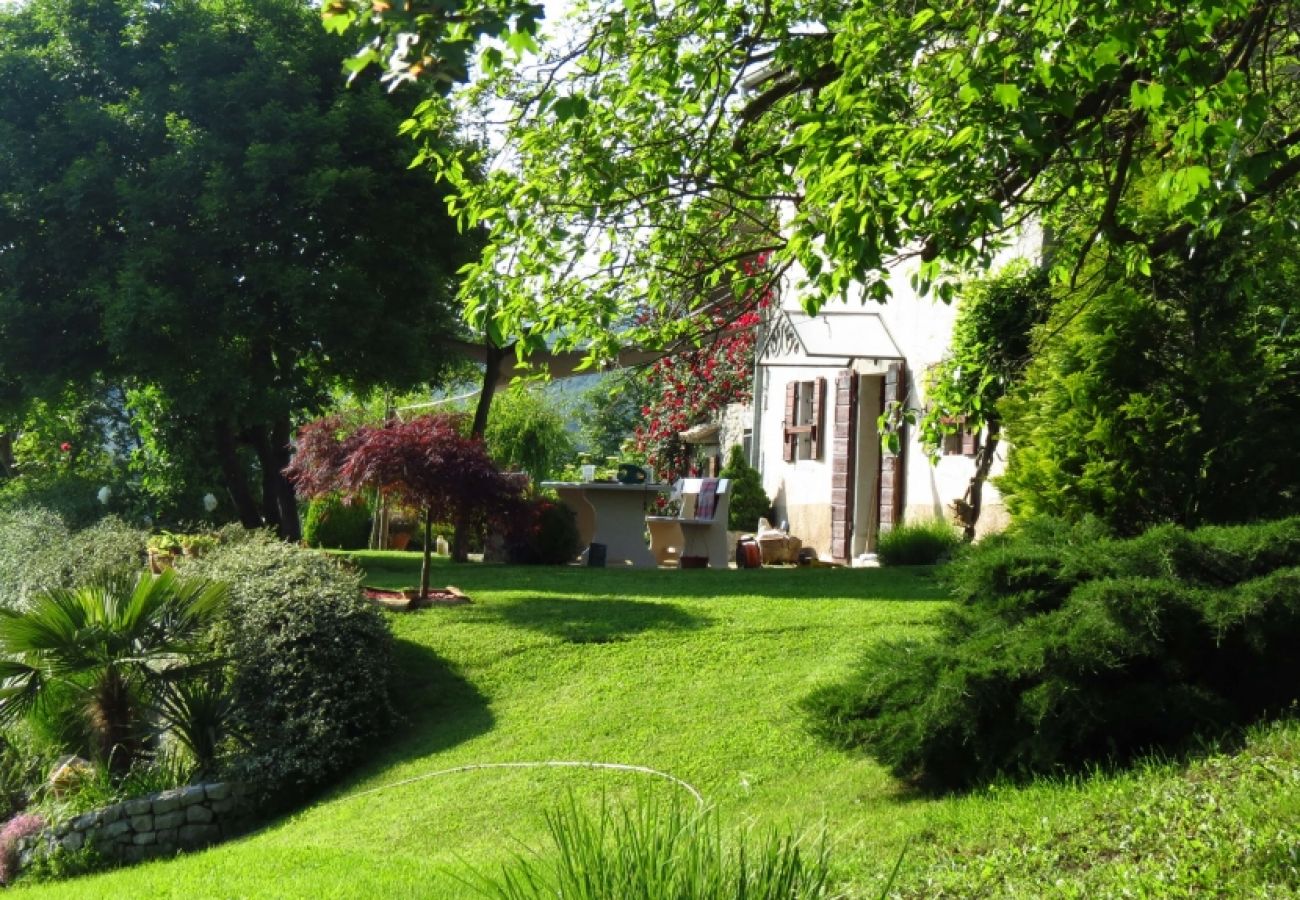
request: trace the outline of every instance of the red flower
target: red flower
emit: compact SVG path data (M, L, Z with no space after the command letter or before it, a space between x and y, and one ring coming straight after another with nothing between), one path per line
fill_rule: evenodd
M72 448L71 443L66 441L60 444L60 450L65 453L70 452Z

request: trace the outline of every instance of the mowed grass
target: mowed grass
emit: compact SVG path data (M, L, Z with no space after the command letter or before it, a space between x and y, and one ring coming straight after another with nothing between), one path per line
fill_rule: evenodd
M643 766L684 780L704 794L730 828L828 830L836 874L847 896L877 896L904 847L909 848L896 889L912 896L1105 896L1118 883L1167 884L1191 865L1252 893L1267 861L1269 885L1289 885L1286 837L1295 823L1295 773L1300 772L1300 735L1289 725L1254 738L1266 763L1238 773L1236 756L1202 760L1199 793L1181 789L1196 770L1169 764L1130 774L993 789L964 797L933 799L910 792L867 758L826 746L810 735L797 705L814 687L847 673L867 642L926 634L946 605L933 574L925 569L871 570L646 571L523 568L440 564L433 583L453 583L474 597L473 605L391 614L399 652L403 729L378 745L354 777L245 839L177 859L29 889L30 897L472 897L460 876L471 868L490 872L521 851L544 846L543 812L571 796L584 803L686 792L666 779L648 774L585 768L473 768L499 763L592 762ZM408 587L419 577L416 554L359 554L372 585ZM1271 836L1232 846L1197 850L1181 838L1180 823L1203 843L1227 822ZM1126 814L1136 804L1148 823L1164 822L1165 855L1151 863ZM1183 815L1210 803L1234 805L1241 817ZM1229 759L1232 778L1208 777L1215 759ZM1090 849L1104 837L1104 854Z

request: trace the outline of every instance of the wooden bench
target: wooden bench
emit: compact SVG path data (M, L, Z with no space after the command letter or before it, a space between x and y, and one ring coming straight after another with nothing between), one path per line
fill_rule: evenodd
M681 557L707 557L709 568L728 568L729 552L727 533L729 502L729 479L694 479L682 481L682 512L677 516L646 516L646 522L650 535L651 550L660 566L676 562L680 565Z

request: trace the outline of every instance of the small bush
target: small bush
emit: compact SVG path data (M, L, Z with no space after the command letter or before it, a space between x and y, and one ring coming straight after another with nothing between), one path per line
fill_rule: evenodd
M32 594L51 586L51 575L59 569L58 557L69 533L61 518L54 511L34 506L0 508L0 606L7 608L20 608Z
M724 467L720 472L720 477L730 479L729 491L730 495L728 510L728 528L734 531L757 532L759 518L771 518L772 503L763 489L761 475L746 459L742 447L738 445L731 449Z
M571 801L545 817L553 847L552 853L517 857L498 879L477 874L467 883L481 895L502 900L538 900L557 897L591 900L611 898L673 898L677 900L718 900L741 897L756 900L815 900L829 896L829 857L825 841L805 847L796 838L771 834L756 846L746 834L737 842L724 841L716 812L684 808L682 804L647 801L623 807L606 804L593 816Z
M208 556L185 564L186 572L228 584L231 593L226 616L217 635L218 650L230 660L234 729L248 742L236 773L275 792L317 785L351 764L393 721L390 689L392 639L381 613L361 597L360 576L326 554L289 546L257 531L226 543Z
M0 830L0 883L9 884L17 874L18 852L18 844L21 839L38 833L44 829L46 823L40 816L29 814L20 814L8 820Z
M47 772L57 755L53 748L38 741L23 723L14 723L0 733L0 820L9 818L26 807L34 794L42 784Z
M962 542L954 528L939 519L915 523L904 523L880 535L877 550L880 561L886 565L932 565L949 558Z
M359 500L347 505L337 495L313 500L309 503L303 523L303 539L309 546L332 549L366 549L369 544L372 512L369 505Z
M63 585L70 587L82 585L102 577L135 573L143 569L145 550L148 537L146 532L128 525L114 516L108 516L83 529L71 532L63 553Z
M52 510L33 505L0 509L0 608L20 608L36 593L53 588L71 588L90 582L100 575L140 569L146 541L145 532L130 527L115 517L108 517L82 530L69 530L60 516Z
M513 518L507 539L507 558L511 563L533 565L563 565L572 561L580 551L576 514L565 504L546 498L522 501L516 514Z
M1197 734L1219 732L1286 709L1300 699L1300 658L1293 650L1300 638L1300 518L1256 525L1207 528L1191 532L1167 525L1130 540L1112 539L1093 522L1071 527L1037 525L978 544L946 571L960 605L944 620L937 640L886 643L871 647L851 679L820 690L806 701L819 731L838 743L864 747L897 774L943 787L961 787L1000 776L1071 770L1102 760L1122 760L1153 749L1176 751Z

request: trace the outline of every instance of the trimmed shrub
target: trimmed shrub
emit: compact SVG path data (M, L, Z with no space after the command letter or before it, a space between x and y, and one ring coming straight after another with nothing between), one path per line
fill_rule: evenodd
M345 503L336 495L310 501L304 518L302 531L303 539L309 546L322 548L351 550L368 548L372 515L370 505L358 499L350 504Z
M329 555L288 545L259 532L239 533L227 528L227 542L206 557L184 563L185 572L227 583L231 594L226 615L216 635L217 650L230 661L234 728L248 744L235 773L277 793L318 785L351 764L394 719L390 693L392 639L381 613L361 597L360 576Z
M108 516L86 528L71 533L62 554L63 577L61 581L63 586L71 587L88 583L100 577L133 574L143 568L148 535L146 531L132 527L115 516Z
M953 527L938 519L914 523L903 523L880 535L877 550L880 561L886 565L933 565L950 557L963 542Z
M7 608L21 607L32 594L52 586L52 575L59 569L58 558L69 533L61 518L54 512L40 507L20 506L0 509L0 606Z
M1094 521L1071 527L1038 524L976 545L945 572L960 604L943 621L936 641L887 642L870 648L850 680L821 689L806 701L818 731L835 742L864 748L900 776L946 788L963 787L997 777L1076 770L1098 761L1121 761L1151 750L1177 751L1199 733L1219 732L1289 708L1300 698L1300 658L1293 650L1300 638L1300 518L1256 525L1206 528L1191 532L1167 525L1130 540L1111 539Z
M763 489L760 472L746 461L742 446L737 445L731 449L726 464L719 473L719 477L730 479L730 492L728 529L735 531L756 532L759 518L771 518L772 503Z

